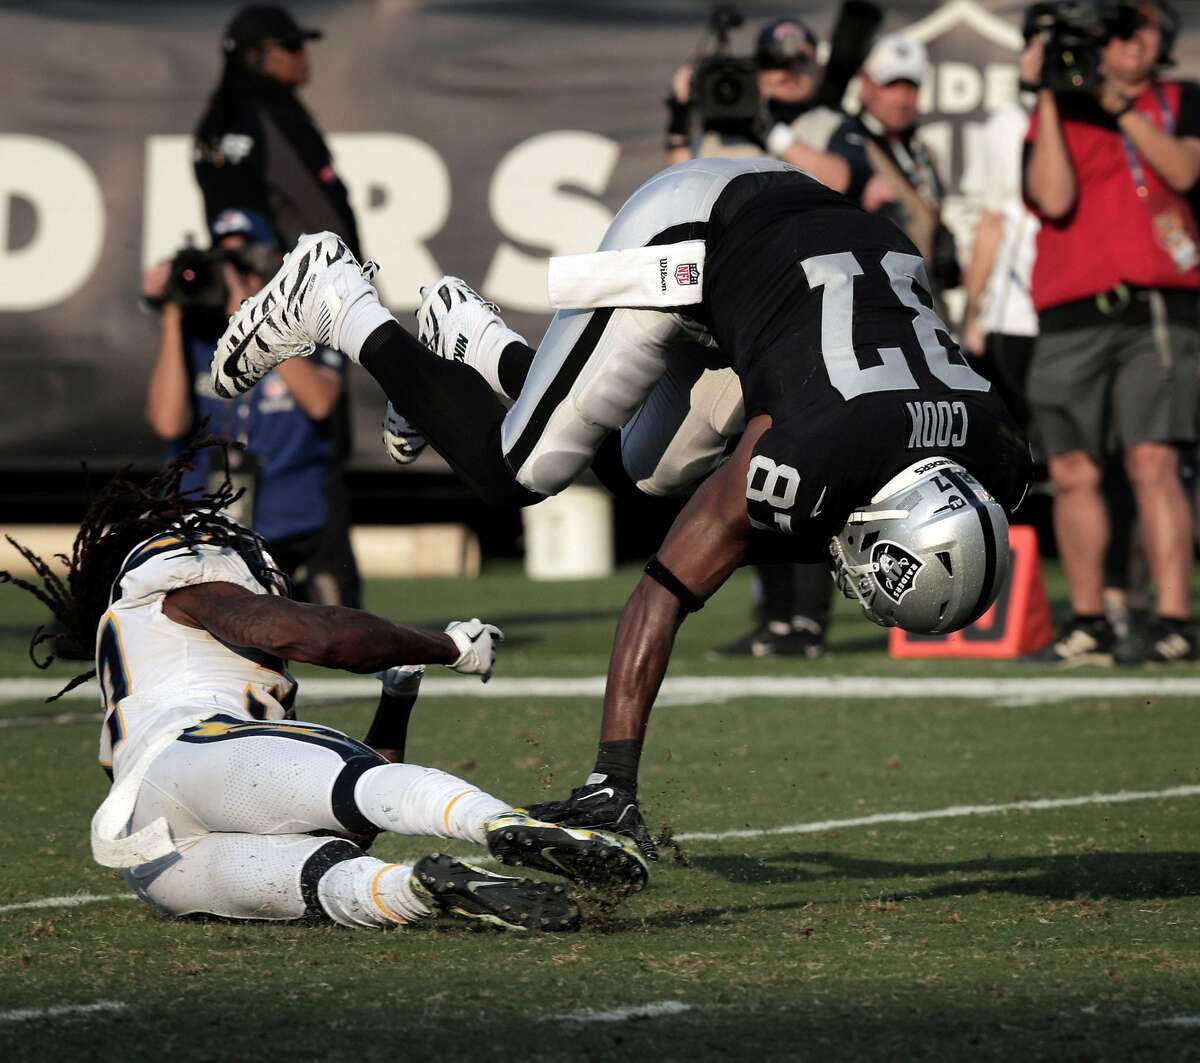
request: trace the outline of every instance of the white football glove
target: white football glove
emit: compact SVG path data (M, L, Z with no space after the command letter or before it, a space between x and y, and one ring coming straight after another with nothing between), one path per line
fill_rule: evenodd
M416 697L425 670L426 665L403 665L392 667L383 671L376 673L376 677L381 680L384 693L391 697Z
M494 625L483 623L477 617L467 621L453 621L444 630L453 640L460 653L456 661L447 666L454 670L469 675L480 675L485 683L491 677L496 655L496 644L503 640L503 633Z
M407 419L398 413L390 401L386 404L382 428L382 436L385 452L396 464L405 465L415 462L427 445L427 440Z

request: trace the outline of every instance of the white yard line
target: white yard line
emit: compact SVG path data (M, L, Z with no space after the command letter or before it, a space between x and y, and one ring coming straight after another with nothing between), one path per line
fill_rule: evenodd
M674 835L678 841L712 841L780 835L817 833L847 828L890 823L908 823L938 819L992 814L1013 811L1034 811L1092 805L1200 796L1200 785L1185 785L1156 791L1124 791L1075 797L1037 799L997 804L952 806L940 809L910 812L903 811L837 820L827 820L769 828L735 830L720 832L687 832Z
M1143 674L1117 677L1078 677L978 678L869 676L677 676L667 678L662 687L662 703L715 703L741 698L813 698L881 700L885 698L977 700L1013 704L1030 704L1083 698L1200 697L1200 676L1163 677ZM604 689L604 676L497 678L484 685L450 677L432 676L423 680L421 697L504 698L600 698ZM380 686L374 678L311 678L301 681L301 699L375 698ZM20 679L0 679L0 702L44 699L61 689L64 681L40 678ZM62 700L99 702L97 687L85 684L64 696Z
M22 910L27 910L47 908L67 908L102 902L132 900L137 899L136 895L131 892L121 894L107 895L78 894L10 904L0 906L0 913Z
M1180 1016L1159 1020L1150 1021L1142 1023L1143 1026L1191 1027L1200 1027L1200 1015L1189 1015L1187 1016Z
M99 1012L121 1011L127 1008L127 1003L116 1001L99 1001L91 1004L79 1005L70 1005L42 1008L30 1008L0 1011L0 1022L14 1022L32 1020L68 1017Z
M885 813L870 816L810 822L770 828L736 830L721 832L686 832L675 835L677 841L714 841L795 834L805 834L887 823L904 823L1015 811L1036 811L1099 804L1110 804L1200 796L1200 785L1184 785L1155 791L1120 791L1113 793L1060 798L1048 798L988 805L962 805L932 810ZM92 903L137 899L133 893L112 895L82 894L50 898L0 906L0 913L27 909L66 908ZM495 858L485 856L471 861L477 864L495 864ZM1191 1017L1184 1017L1178 1024L1188 1025ZM665 1005L676 1006L677 1002L661 1002ZM553 1018L569 1019L571 1014ZM579 1016L592 1013L579 1012Z
M663 1017L680 1014L691 1010L691 1006L681 1002L669 1000L602 1011L584 1010L547 1017L547 1021L559 1021L583 1023L590 1022L616 1022Z

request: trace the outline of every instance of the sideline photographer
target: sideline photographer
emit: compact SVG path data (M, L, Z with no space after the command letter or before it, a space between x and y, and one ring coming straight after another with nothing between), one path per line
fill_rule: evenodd
M207 430L243 444L229 452L229 479L246 492L230 513L271 540L275 560L295 581L300 596L324 604L358 605L358 573L340 563L339 552L331 548L329 531L344 525L344 515L336 512L338 492L329 487L342 470L334 458L332 418L343 389L344 356L327 349L279 367L250 392L230 402L219 398L211 391L210 368L216 345L230 315L272 275L282 260L266 217L252 211L226 210L214 221L212 250L188 247L146 272L142 289L147 302L161 307L159 348L147 387L146 419L155 434L169 444L172 456L182 450L199 424L208 418ZM205 464L190 471L183 480L184 490L204 490L225 479L226 469Z
M920 87L929 67L926 50L921 42L900 32L879 37L862 65L860 91L861 111L847 118L830 140L830 150L844 156L852 174L846 193L866 210L885 215L909 236L926 262L937 294L960 283L961 274L954 237L940 218L945 189L932 154L920 136L918 102Z
M1193 520L1180 477L1179 446L1194 443L1200 361L1196 292L1200 291L1200 239L1187 195L1200 176L1200 86L1159 79L1158 70L1168 63L1177 21L1166 0L1131 2L1036 4L1028 12L1021 79L1038 87L1037 105L1027 136L1024 176L1026 198L1042 220L1032 285L1040 332L1029 379L1029 396L1055 487L1054 523L1075 616L1042 658L1067 663L1113 660L1124 663L1191 659L1196 649L1189 619ZM1103 462L1113 452L1121 454L1134 491L1145 553L1156 593L1157 617L1142 636L1119 645L1102 609L1103 560L1110 537L1110 518L1101 490Z
M728 32L743 21L734 8L718 7L714 12L709 27L718 40L715 54L697 65L685 64L675 72L667 102L669 117L665 146L669 165L695 157L743 158L769 154L804 170L835 191L844 192L850 181L850 169L843 159L824 149L843 118L840 112L814 102L821 82L815 33L799 18L780 18L761 28L752 61L728 57Z

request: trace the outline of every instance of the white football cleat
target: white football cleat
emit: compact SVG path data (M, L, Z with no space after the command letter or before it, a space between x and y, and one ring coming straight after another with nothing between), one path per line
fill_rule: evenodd
M423 300L416 313L419 341L439 357L468 364L486 378L495 392L503 394L496 375L500 355L508 344L515 341L525 343L525 339L506 325L496 304L484 299L460 278L445 276L421 290Z
M217 394L227 398L246 391L274 367L287 359L310 355L319 344L339 349L340 332L348 308L363 297L377 298L377 294L369 282L379 267L373 262L360 265L340 238L332 232L303 235L272 280L258 293L241 304L218 343L211 370L212 385Z
M416 460L428 445L426 438L403 416L398 413L390 401L386 404L382 428L382 434L384 449L393 462L402 465L410 464Z

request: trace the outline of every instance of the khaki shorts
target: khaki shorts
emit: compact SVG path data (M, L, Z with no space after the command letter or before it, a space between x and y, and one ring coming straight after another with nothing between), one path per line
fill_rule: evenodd
M1200 396L1200 330L1192 325L1166 321L1161 313L1155 315L1157 322L1130 323L1114 322L1045 333L1038 337L1027 384L1027 395L1041 442L1049 457L1081 449L1096 458L1146 442L1186 444L1196 440L1197 403Z

